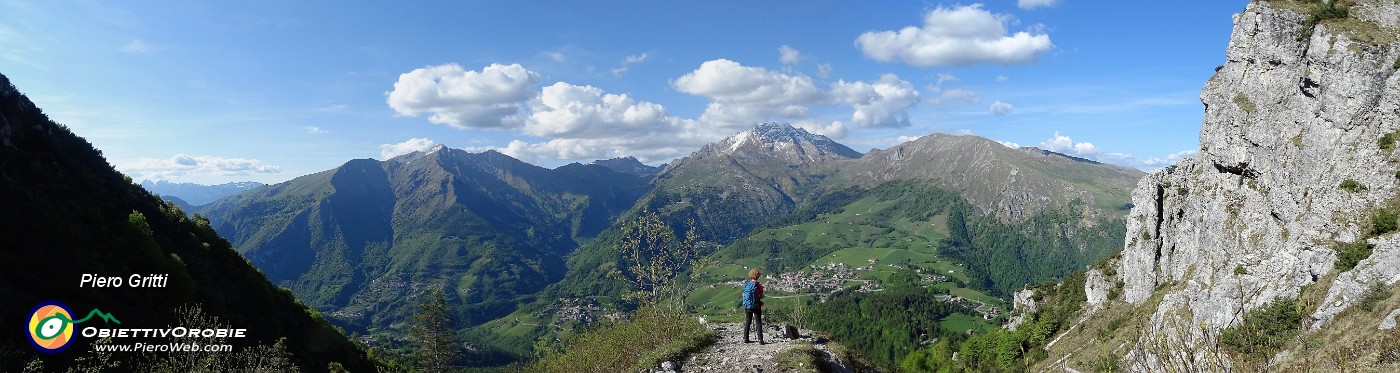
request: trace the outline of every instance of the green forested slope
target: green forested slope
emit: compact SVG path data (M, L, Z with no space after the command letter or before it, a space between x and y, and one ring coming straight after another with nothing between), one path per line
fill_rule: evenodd
M371 336L378 346L398 348L418 299L442 288L456 320L466 328L510 313L544 287L564 277L564 257L578 245L601 232L648 190L648 175L617 172L604 166L572 164L550 170L527 164L496 152L472 153L446 147L381 161L365 159L351 161L337 168L226 198L204 208L213 223L254 264L264 269L273 282L289 287L299 298L326 313L333 321L353 331Z
M0 216L0 298L0 324L17 327L0 336L0 371L20 371L36 351L17 328L27 319L29 310L41 301L58 300L82 313L94 308L116 315L127 328L157 328L176 324L176 308L195 305L229 325L247 329L248 338L231 340L239 348L274 344L279 337L287 337L286 345L303 371L321 371L334 361L359 372L375 370L367 355L314 311L301 305L290 293L272 284L222 239L203 218L189 218L172 204L166 204L114 170L90 143L50 120L0 74L0 194L6 197ZM78 288L82 274L125 277L135 274L169 274L169 284L162 288ZM95 339L79 337L63 353L41 356L47 369L62 369L84 354ZM118 355L117 361L139 359L139 354ZM141 339L149 343L161 340Z

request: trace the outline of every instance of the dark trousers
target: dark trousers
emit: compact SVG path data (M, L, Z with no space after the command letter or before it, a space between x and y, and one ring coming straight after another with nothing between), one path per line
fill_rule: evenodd
M744 340L749 341L750 327L751 322L756 321L756 328L758 341L762 342L764 340L763 333L762 308L754 308L752 309L745 309Z

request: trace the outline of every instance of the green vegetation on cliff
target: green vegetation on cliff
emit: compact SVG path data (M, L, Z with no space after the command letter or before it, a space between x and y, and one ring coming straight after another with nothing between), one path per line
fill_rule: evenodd
M1014 332L999 328L983 332L978 332L967 338L945 338L930 346L907 355L900 364L901 371L912 372L1013 372L1026 371L1032 365L1046 357L1044 346L1058 334L1067 330L1078 316L1086 298L1084 291L1085 272L1079 271L1056 283L1046 283L1033 287L1039 311L1028 315Z

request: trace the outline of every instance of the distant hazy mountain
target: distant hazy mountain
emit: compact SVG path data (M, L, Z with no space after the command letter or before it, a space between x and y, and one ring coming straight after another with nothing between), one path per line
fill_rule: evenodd
M604 160L597 160L590 163L593 165L603 166L618 172L642 175L654 175L660 172L662 167L649 166L642 163L634 157L621 157Z
M248 332L246 338L228 338L236 353L257 345L272 345L285 336L285 345L302 371L324 371L331 361L355 371L375 371L369 357L340 332L272 283L237 253L201 219L192 219L116 172L89 142L50 120L4 76L0 75L0 185L5 202L0 214L0 282L0 324L16 326L0 337L0 371L23 371L30 358L40 359L46 371L63 371L80 358L91 358L91 345L99 339L74 335L68 350L54 355L38 353L17 326L30 317L27 311L43 300L66 303L75 318L95 308L110 313L121 321L121 328L147 329L183 324L176 312L179 307L198 306L207 314ZM134 274L167 274L164 287L79 288L78 281L84 273L125 278ZM99 362L109 368L135 371L147 354L110 354L111 360ZM161 338L126 338L116 343L159 344L176 341ZM178 342L206 343L204 339L182 339ZM81 326L102 326L95 320Z
M177 197L192 206L198 206L211 203L221 198L241 192L267 185L256 182L233 182L216 185L206 185L190 183L175 183L162 180L154 182L147 180L142 182L141 186L152 193L163 196L172 196Z
M511 312L522 296L529 295L564 276L564 258L582 241L607 228L649 188L649 175L619 172L602 165L571 164L552 170L531 165L494 151L478 153L440 147L383 161L369 159L353 160L337 168L222 199L204 209L218 231L230 238L236 247L275 282L291 289L299 298L355 331L400 336L422 295L444 288L458 318L467 326Z

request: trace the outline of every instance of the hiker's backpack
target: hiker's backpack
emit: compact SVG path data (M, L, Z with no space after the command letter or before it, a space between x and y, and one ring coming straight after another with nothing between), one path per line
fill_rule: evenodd
M741 307L744 309L753 309L758 307L757 293L758 283L755 281L745 281L742 293Z

